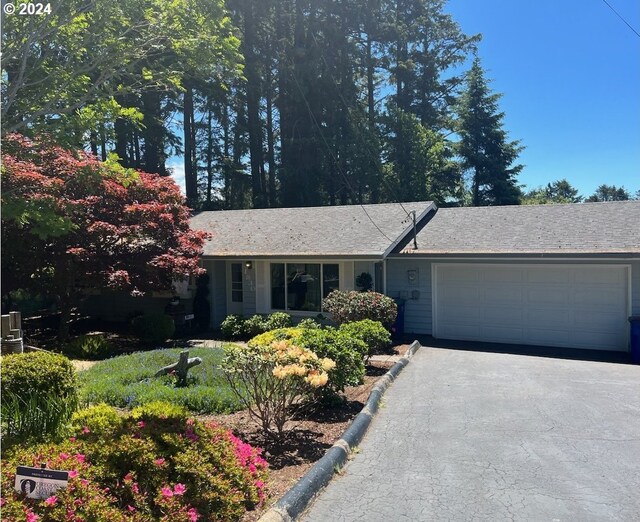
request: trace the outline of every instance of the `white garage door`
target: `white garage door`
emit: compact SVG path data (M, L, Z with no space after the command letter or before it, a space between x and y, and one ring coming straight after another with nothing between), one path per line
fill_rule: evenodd
M623 351L628 350L628 268L623 266L587 265L524 265L436 264L434 278L434 336L438 338Z

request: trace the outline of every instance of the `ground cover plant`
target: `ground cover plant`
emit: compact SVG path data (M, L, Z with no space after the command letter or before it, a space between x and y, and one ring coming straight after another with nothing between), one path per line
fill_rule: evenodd
M89 520L98 521L137 521L193 522L199 520L237 521L246 511L260 505L265 499L264 483L267 477L267 465L260 455L260 450L245 443L215 422L203 422L189 417L185 410L170 404L156 402L135 409L122 417L111 407L99 405L80 412L74 417L75 434L61 443L14 447L6 451L2 461L2 518L7 521L54 522ZM38 466L45 462L49 468L69 471L69 485L43 500L28 499L13 490L16 465Z
M170 375L156 378L152 376L161 368L178 361L181 349L176 348L134 353L99 362L87 370L79 373L79 396L81 403L96 403L103 402L117 407L128 408L154 401L161 400L183 406L192 412L205 413L231 412L243 408L242 404L232 392L219 368L224 353L221 348L194 348L189 351L190 357L201 357L203 362L189 370L186 387L178 387L174 376Z

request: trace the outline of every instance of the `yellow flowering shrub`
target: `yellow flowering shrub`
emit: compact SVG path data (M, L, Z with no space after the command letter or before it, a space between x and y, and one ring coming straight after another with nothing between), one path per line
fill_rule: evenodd
M248 347L233 345L226 345L222 368L231 388L252 415L260 421L264 431L279 438L283 435L285 422L313 398L315 390L324 386L329 382L328 372L335 367L335 362L328 358L319 358L312 350L296 345L290 338L281 340L273 340L268 344L260 343L250 343Z

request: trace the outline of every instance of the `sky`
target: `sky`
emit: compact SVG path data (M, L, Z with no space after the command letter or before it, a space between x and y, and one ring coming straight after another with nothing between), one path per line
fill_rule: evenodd
M483 33L483 39L479 45L479 54L494 91L504 93L499 105L505 113L505 126L510 138L520 140L526 148L520 155L520 162L525 166L518 180L530 189L564 177L585 196L591 195L600 184L623 186L633 193L640 189L640 38L601 0L449 0L446 8L466 34ZM606 0L636 31L640 33L640 2L636 0Z
M446 8L466 34L482 33L483 38L479 45L479 54L493 90L503 94L499 107L505 112L504 126L512 140L520 140L525 147L518 161L525 166L518 178L519 183L530 189L565 178L584 196L590 196L600 184L623 186L633 194L640 189L640 38L601 0L449 0ZM640 0L606 0L636 31L640 33ZM167 165L173 168L176 180L184 190L184 168L181 158L173 157Z

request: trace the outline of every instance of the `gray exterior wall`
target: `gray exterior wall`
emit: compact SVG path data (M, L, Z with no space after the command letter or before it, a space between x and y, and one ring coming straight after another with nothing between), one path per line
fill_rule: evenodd
M575 260L555 260L547 258L542 260L523 259L519 260L507 260L501 261L486 259L394 259L387 260L387 295L393 298L403 297L407 299L405 306L405 330L408 333L425 334L432 335L432 264L449 262L462 263L531 264L616 264L631 265L631 315L640 315L640 260L593 260L589 261ZM409 283L408 270L417 270L418 283ZM412 293L416 289L419 293L418 299L412 299Z
M225 261L204 260L203 265L210 276L210 293L209 297L211 306L211 327L217 328L227 315L226 310L226 286Z

